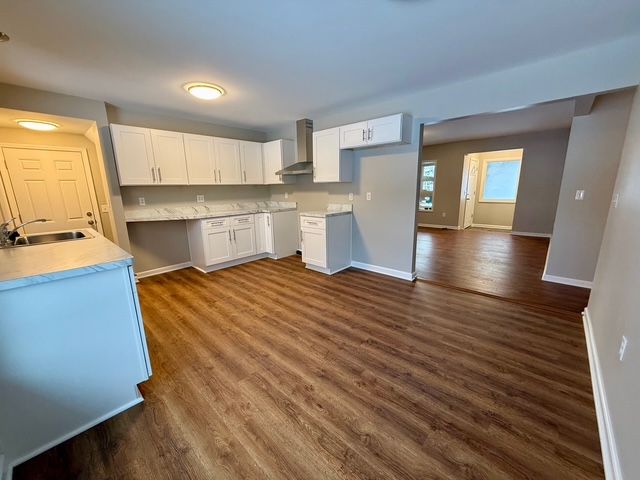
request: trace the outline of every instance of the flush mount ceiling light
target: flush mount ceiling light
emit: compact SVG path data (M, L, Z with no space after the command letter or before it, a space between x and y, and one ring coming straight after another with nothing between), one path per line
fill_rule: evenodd
M201 82L191 82L184 85L183 88L189 93L195 97L204 100L213 100L220 97L226 93L224 89L220 86L209 83Z
M57 129L61 126L53 122L24 119L18 119L14 121L22 127L33 130L42 131L52 131Z
M0 32L0 42L8 42L10 39L9 35L3 32Z

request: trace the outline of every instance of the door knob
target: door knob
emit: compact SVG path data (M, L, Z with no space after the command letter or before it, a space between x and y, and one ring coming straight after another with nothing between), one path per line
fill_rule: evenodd
M90 211L89 211L85 214L89 217L90 217L94 214Z
M96 223L92 220L89 220L88 223L89 225L93 225Z

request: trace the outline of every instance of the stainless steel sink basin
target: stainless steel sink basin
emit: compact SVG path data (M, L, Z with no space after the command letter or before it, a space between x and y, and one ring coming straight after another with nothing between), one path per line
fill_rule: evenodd
M22 246L43 244L85 239L90 237L83 232L79 231L65 231L67 232L62 232L38 234L29 235L17 238L14 243L14 246Z

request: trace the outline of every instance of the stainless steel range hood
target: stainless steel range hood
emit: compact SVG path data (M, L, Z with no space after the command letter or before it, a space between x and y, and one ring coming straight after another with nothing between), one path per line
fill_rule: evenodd
M313 121L309 119L300 119L296 123L297 162L288 166L281 170L276 172L277 175L292 175L313 174L313 148L312 143L313 125Z

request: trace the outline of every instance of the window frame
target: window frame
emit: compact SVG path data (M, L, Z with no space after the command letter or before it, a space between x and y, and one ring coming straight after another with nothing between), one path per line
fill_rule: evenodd
M479 203L516 204L522 165L522 158L501 158L497 159L482 159L482 169L480 183L480 193L478 201ZM513 200L499 199L486 199L484 195L485 193L485 186L488 167L490 163L503 163L505 162L518 162L518 179L516 185L516 196Z
M437 165L437 160L422 160L420 168L420 178L419 182L420 186L419 190L418 207L419 212L427 212L425 213L433 212L435 208L436 179L438 166ZM432 178L433 184L433 191L425 190L422 189L422 185L425 180L424 174L423 176L424 167L432 164L434 167L434 177L425 177L428 178ZM420 202L424 193L430 192L432 199L432 205L431 209L424 208L420 206Z

